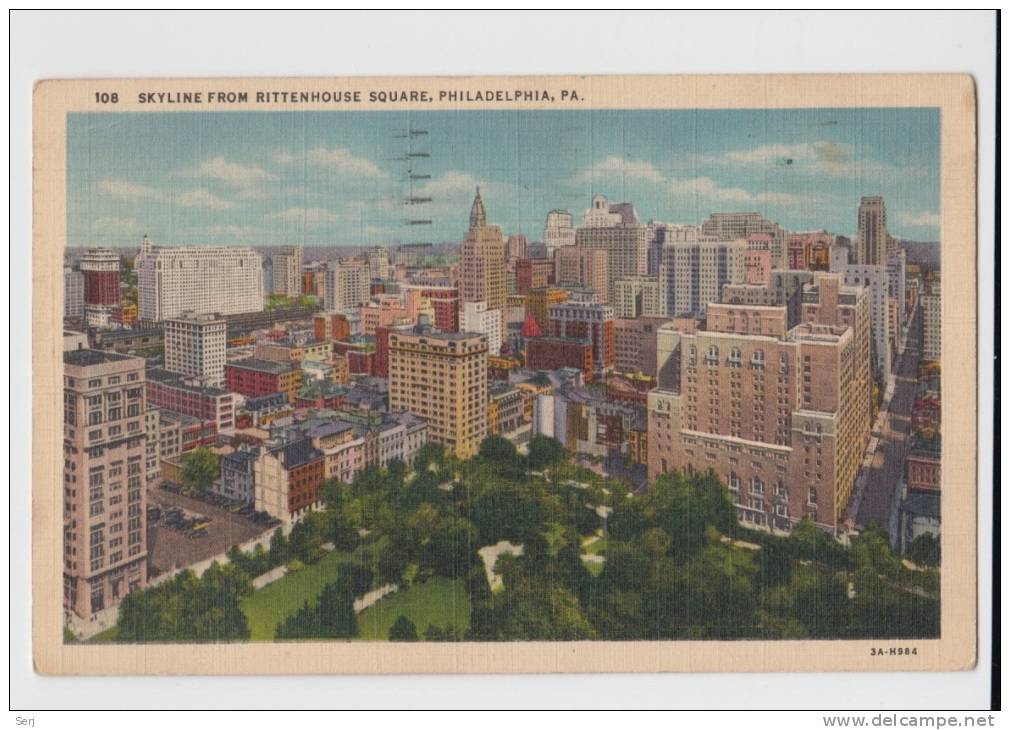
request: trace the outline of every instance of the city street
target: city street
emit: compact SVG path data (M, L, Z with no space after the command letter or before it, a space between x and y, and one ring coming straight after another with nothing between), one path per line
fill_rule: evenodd
M870 463L864 466L857 480L856 496L854 500L856 529L862 529L874 523L887 530L896 501L900 499L899 486L902 478L911 424L911 414L917 390L917 373L921 349L919 333L921 310L917 308L910 324L905 353L899 357L895 371L894 391L886 414L878 422L882 421L877 448Z

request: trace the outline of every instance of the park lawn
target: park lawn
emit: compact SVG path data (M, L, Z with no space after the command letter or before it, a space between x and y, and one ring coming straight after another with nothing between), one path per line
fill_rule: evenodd
M389 629L400 615L404 615L414 623L420 638L430 624L442 627L450 624L465 632L470 625L470 602L463 580L440 577L433 577L422 583L415 583L406 590L399 591L381 599L358 615L359 638L367 640L388 640Z
M117 640L118 632L118 626L113 626L93 636L89 639L87 641L91 643L114 642Z
M250 631L250 639L254 641L273 641L277 625L301 608L306 600L312 606L326 585L336 580L336 565L360 559L362 551L379 545L358 547L354 552L329 551L316 563L304 567L273 582L240 601L240 607L247 618Z

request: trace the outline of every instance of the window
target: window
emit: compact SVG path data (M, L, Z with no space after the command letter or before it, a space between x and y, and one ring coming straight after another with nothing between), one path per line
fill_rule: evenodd
M808 505L817 505L818 501L818 497L816 488L809 488L808 497Z

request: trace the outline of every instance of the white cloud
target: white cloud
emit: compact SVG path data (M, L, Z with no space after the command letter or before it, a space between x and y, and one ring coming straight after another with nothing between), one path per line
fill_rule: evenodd
M136 234L142 232L142 226L136 219L131 217L125 218L106 216L95 218L92 223L91 230L97 233L124 234Z
M158 190L152 187L146 185L119 180L103 180L98 182L97 187L100 196L109 196L122 199L131 200L152 199L158 197L160 194Z
M247 186L274 179L274 176L258 166L242 164L228 161L222 156L217 156L205 160L188 174L192 176L216 180L237 186Z
M938 228L941 223L940 214L932 211L920 210L922 211L902 211L897 214L896 219L898 223L904 225L912 227L931 227Z
M588 169L579 171L573 179L573 183L582 184L592 183L603 177L619 177L624 179L639 180L659 184L665 181L665 177L653 164L646 161L627 160L615 155L610 155Z
M701 176L685 178L669 177L650 162L638 160L630 160L610 155L588 169L579 171L570 181L574 184L595 184L613 180L634 180L657 186L675 198L692 197L714 202L745 204L765 204L794 205L805 200L804 196L776 192L754 193L741 187L725 186L708 176Z
M291 207L284 210L273 213L266 217L271 220L275 220L290 224L300 224L306 227L310 227L338 221L342 217L330 211L320 208Z
M281 150L274 154L274 160L277 164L286 165L308 165L351 176L374 178L386 178L386 173L370 160L352 153L348 148L331 148L319 147L305 152L293 153Z
M692 159L693 164L706 164L735 167L767 168L771 167L791 168L797 171L837 177L902 175L920 177L925 174L921 167L899 167L889 163L866 159L858 159L854 145L820 140L815 142L790 144L774 143L748 149L728 151L720 155L700 155Z
M244 226L232 224L227 224L223 225L214 225L208 231L211 235L220 237L245 238L254 234L258 231L254 228L249 226Z
M199 207L220 210L233 207L233 203L218 196L205 189L195 189L181 193L176 198L176 202L180 205L186 207Z

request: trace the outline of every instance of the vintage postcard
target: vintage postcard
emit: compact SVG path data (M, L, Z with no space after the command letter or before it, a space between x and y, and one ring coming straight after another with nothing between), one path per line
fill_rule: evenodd
M55 674L505 673L509 672L928 671L969 669L976 658L976 349L975 92L966 75L843 75L74 80L39 82L34 99L34 302L33 645L37 672Z

